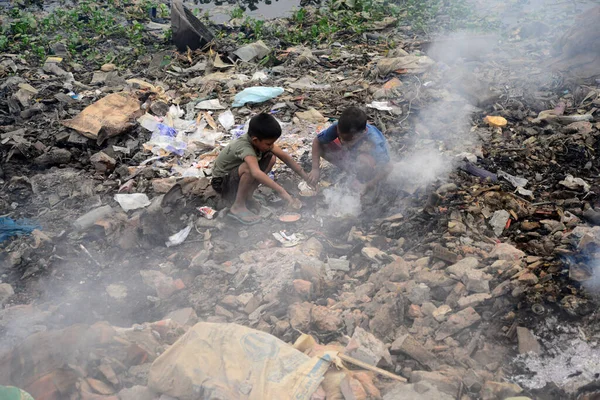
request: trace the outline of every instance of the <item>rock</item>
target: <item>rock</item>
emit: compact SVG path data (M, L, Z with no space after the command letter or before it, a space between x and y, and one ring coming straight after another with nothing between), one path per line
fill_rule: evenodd
M331 270L338 271L342 271L346 272L350 271L350 264L349 260L344 259L328 258L327 265Z
M364 362L370 365L377 366L383 361L385 361L384 365L392 365L392 361L391 356L385 344L370 333L359 327L356 327L353 335L345 349L344 353L348 355Z
M310 326L311 320L311 314L312 304L307 302L302 303L296 303L289 306L288 313L290 319L290 323L293 328L303 332L307 332Z
M1 283L0 286L0 307L5 304L8 299L15 294L14 290L10 284L5 283Z
M193 257L188 268L193 269L198 269L202 270L210 258L210 251L205 249L202 249Z
M447 321L442 324L442 325L436 333L435 338L436 341L440 341L455 334L468 327L482 320L480 316L472 307L468 307L449 317Z
M345 400L367 400L367 394L361 383L356 379L350 376L346 375L341 382L340 387L341 392Z
M467 257L450 266L446 270L460 279L466 274L466 272L474 269L478 267L479 262L476 258L472 257Z
M451 307L445 304L439 307L435 310L433 311L432 315L435 320L439 322L442 322L446 320L448 314L452 311Z
M230 320L234 318L234 314L230 311L223 307L219 305L216 305L215 308L215 315L221 316L226 318Z
M157 398L157 396L155 393L145 386L136 385L130 388L126 388L121 390L118 394L119 400L153 400Z
M522 221L520 225L520 228L525 231L531 231L539 229L541 225L540 224L539 222L526 221Z
M481 395L482 400L493 400L502 399L520 394L523 391L521 387L515 384L506 382L502 382L486 381L482 390Z
M414 319L423 317L423 315L419 306L415 304L413 304L409 306L407 313L407 317Z
M396 260L380 269L379 271L373 274L369 277L369 281L375 284L376 288L380 287L386 282L399 282L407 280L410 278L409 269L409 265L401 258L396 259Z
M343 322L339 312L335 310L332 310L324 306L313 306L310 312L310 317L312 324L318 331L325 332L336 332L342 326Z
M198 321L198 317L194 309L190 307L182 308L171 312L166 315L164 319L170 319L182 326L191 326L195 325Z
M479 270L471 270L466 272L463 276L462 280L466 287L467 291L471 292L480 293L490 293L489 283L489 279L486 279L487 275L483 271Z
M170 178L160 178L154 179L150 182L152 183L152 187L155 193L165 194L169 192L173 186L177 183L177 179L173 177L168 177Z
M396 384L383 396L383 400L455 400L456 397L449 395L438 390L437 387L426 381L422 381L414 384Z
M392 354L404 354L419 362L421 364L432 370L436 370L439 365L435 355L429 351L409 334L405 334L398 337L392 344L390 350Z
M481 303L493 297L489 294L483 293L478 293L459 299L458 304L459 308L462 309L469 307L475 307L479 305Z
M525 272L518 277L518 281L526 284L533 285L538 284L539 280L535 274L531 272Z
M372 282L368 282L364 284L359 286L354 289L354 293L357 298L370 297L374 294L375 290L375 286Z
M111 386L107 384L102 381L87 377L86 381L94 391L95 392L104 395L110 395L115 393L115 391Z
M374 316L369 322L369 328L371 332L381 339L391 338L394 337L394 332L396 327L402 324L404 320L404 316L405 300L400 296L395 298L386 300L386 302L378 308Z
M73 224L76 229L81 230L87 229L95 224L95 222L108 216L113 213L113 208L109 205L105 205L92 210L77 219Z
M259 307L261 303L261 299L257 296L253 295L244 307L244 312L249 315L255 312Z
M507 223L510 218L510 214L505 210L499 210L495 211L491 218L490 217L489 223L493 230L496 236L501 236L505 228Z
M425 381L436 387L440 391L449 395L454 396L458 393L460 383L457 379L453 379L446 376L438 372L418 371L413 371L410 377L410 383L415 383Z
M322 243L317 239L312 237L302 244L300 247L301 252L308 257L312 257L316 259L320 258L324 248Z
M248 292L249 293L243 293L237 296L237 300L239 304L243 307L244 307L252 300L254 296L253 294Z
M113 171L116 165L116 160L109 156L103 152L98 152L91 156L90 159L91 164L93 165L97 172L102 173L109 172Z
M169 298L172 294L179 290L183 288L180 284L180 280L174 281L172 277L167 276L160 271L152 270L140 270L140 274L142 277L142 279L146 285L156 290L157 296L161 299L165 299Z
M39 156L33 160L34 164L42 166L52 166L56 165L67 164L71 160L72 154L68 150L57 148L52 148L47 152Z
M127 296L127 288L125 285L119 284L111 284L106 287L106 291L108 295L112 298L116 300L122 300L126 298Z
M424 303L424 302L428 302L431 298L431 290L426 284L420 283L412 288L410 292L407 296L411 303L420 305Z
M517 333L519 354L525 354L531 352L535 354L542 354L542 349L537 339L529 329L522 327L517 327Z
M103 72L110 72L115 70L116 69L116 65L111 63L106 63L108 64L103 64L100 69Z
M294 281L293 279L293 286L295 291L298 295L304 299L308 299L311 297L312 293L312 284L311 282L299 279L295 279Z
M296 117L301 121L307 123L318 124L326 122L328 120L320 112L315 109L311 107L307 111L301 112L296 112Z
M363 247L361 251L362 255L373 263L380 264L386 261L394 261L391 257L384 252L377 248L373 247Z
M449 233L456 235L462 235L467 233L467 228L465 224L459 221L455 220L452 220L448 222L448 227Z
M497 297L505 295L510 292L511 288L511 283L508 279L494 288L491 293L492 297Z
M489 258L496 258L502 260L517 261L525 257L525 253L522 251L507 243L499 243L494 247L493 251L489 254Z

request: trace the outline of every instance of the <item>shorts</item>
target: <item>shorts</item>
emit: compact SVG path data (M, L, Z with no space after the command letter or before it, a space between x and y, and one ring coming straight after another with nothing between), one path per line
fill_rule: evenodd
M211 180L211 184L214 190L221 195L224 200L230 203L234 202L236 197L240 181L239 171L239 167L237 167L228 174L222 177L213 177ZM259 167L261 171L266 172L269 166L271 160L274 155L271 151L264 153L258 163Z

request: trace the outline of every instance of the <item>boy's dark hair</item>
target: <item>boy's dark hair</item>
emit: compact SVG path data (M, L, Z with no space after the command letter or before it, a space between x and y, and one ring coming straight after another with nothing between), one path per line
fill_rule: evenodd
M346 134L354 135L365 130L367 122L367 116L364 111L357 107L349 107L343 111L339 119L338 126L339 132Z
M278 122L272 115L264 113L260 113L253 117L250 121L248 131L248 135L251 137L255 137L260 140L271 139L277 139L281 136L282 132L281 126Z

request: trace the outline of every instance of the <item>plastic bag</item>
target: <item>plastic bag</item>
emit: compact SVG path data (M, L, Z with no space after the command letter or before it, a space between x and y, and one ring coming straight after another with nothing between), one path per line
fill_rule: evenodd
M248 103L261 103L276 97L280 95L284 92L284 89L280 87L251 87L247 88L235 95L234 102L232 107L240 107Z
M159 123L153 133L150 140L145 144L152 149L153 154L158 154L161 150L182 156L187 146L186 143L178 139L178 134L177 130L164 124Z

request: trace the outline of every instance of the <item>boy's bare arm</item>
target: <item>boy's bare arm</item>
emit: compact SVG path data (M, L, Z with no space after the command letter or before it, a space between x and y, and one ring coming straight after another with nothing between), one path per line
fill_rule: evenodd
M290 201L291 197L284 188L271 179L271 178L260 169L257 158L252 156L246 156L244 159L249 168L251 176L259 183L264 185L272 189L278 193L285 201Z
M307 181L311 186L316 186L319 181L320 177L320 160L322 151L321 144L316 136L312 144L312 167L311 171L308 176L309 176L309 180Z
M282 161L305 181L309 181L309 176L302 168L288 153L284 151L278 146L274 145L272 149L273 154Z

